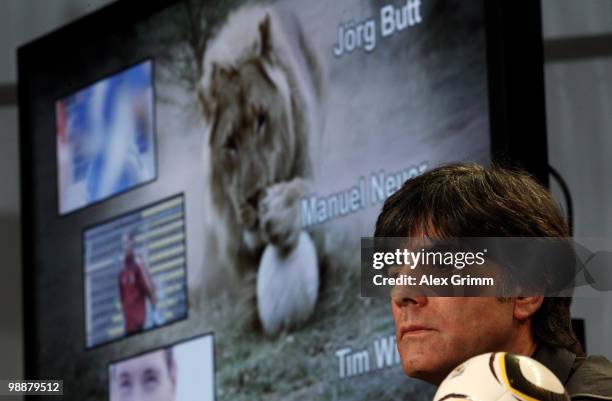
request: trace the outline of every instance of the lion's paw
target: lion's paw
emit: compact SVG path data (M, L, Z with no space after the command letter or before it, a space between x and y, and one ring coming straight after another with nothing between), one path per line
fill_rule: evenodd
M259 204L260 224L263 237L270 243L287 252L292 250L297 243L301 230L299 208L300 200L303 191L302 185L299 181L295 180L294 181L284 182L273 185L267 188L265 195Z

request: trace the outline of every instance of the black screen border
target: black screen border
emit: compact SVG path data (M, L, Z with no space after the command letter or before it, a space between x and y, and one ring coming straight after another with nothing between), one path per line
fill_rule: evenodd
M42 37L17 48L18 104L20 171L22 263L22 287L24 378L38 378L40 374L37 364L40 351L38 346L39 342L37 295L39 290L36 279L37 271L37 247L34 241L38 225L35 214L36 206L36 192L34 188L36 178L34 165L36 158L33 145L35 133L32 124L32 118L34 111L32 107L36 89L29 77L34 76L40 62L61 58L65 54L69 54L73 49L88 46L93 39L111 35L116 31L133 25L183 0L150 0L146 2L135 2L127 0L120 0L64 26ZM37 396L25 396L24 400L35 400ZM159 166L156 166L156 178L160 175ZM57 206L54 211L59 218ZM156 137L156 154L158 142ZM67 217L71 213L60 216ZM114 24L108 24L109 19Z
M485 8L490 122L492 160L502 166L523 168L546 187L549 188L549 176L545 96L544 65L541 12L540 1L516 2L500 0L483 0Z

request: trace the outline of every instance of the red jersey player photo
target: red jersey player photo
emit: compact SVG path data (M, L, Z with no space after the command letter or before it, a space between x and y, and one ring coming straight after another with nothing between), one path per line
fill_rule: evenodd
M121 262L122 266L118 277L120 297L124 320L125 335L143 330L146 320L146 300L148 297L153 307L157 304L157 300L155 288L150 274L146 265L134 252L134 236L132 232L127 232L122 236L123 252L123 258Z

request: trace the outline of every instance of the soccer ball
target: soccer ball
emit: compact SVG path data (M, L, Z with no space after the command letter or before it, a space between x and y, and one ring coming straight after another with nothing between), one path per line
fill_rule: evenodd
M554 401L569 401L570 398L558 378L545 366L531 358L503 352L496 352L479 355L471 358L454 369L440 385L434 397L434 401L468 400L473 401L533 401L537 400Z
M296 247L285 256L274 246L270 244L265 248L258 270L256 288L258 313L265 333L273 336L283 330L288 330L305 322L313 313L318 295L319 283L319 271L317 255L314 243L306 231L301 231Z

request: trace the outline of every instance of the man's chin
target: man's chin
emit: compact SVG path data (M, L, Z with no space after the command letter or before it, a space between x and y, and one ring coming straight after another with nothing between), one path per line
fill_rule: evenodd
M412 360L402 359L407 362L402 364L404 372L409 377L427 382L435 385L439 385L453 368L436 364L434 360L430 360L426 359L422 360Z

